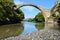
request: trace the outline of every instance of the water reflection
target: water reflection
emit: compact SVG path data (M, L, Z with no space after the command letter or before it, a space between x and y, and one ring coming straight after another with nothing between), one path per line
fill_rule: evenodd
M34 32L36 32L42 29L55 29L59 28L59 30L60 30L59 26L57 24L53 23L41 23L29 22L23 22L20 24L14 24L8 25L0 26L0 39L3 38L14 36L19 36L21 34L25 34L23 35L28 34ZM60 24L59 23L59 25L60 25Z
M22 22L24 26L24 30L22 34L26 35L27 34L34 32L37 32L38 31L36 27L35 26L36 23L32 22Z
M38 23L34 25L36 26L35 27L39 30L44 29L45 24L43 23Z
M0 26L0 39L3 38L11 37L12 36L16 36L22 33L24 29L23 25L21 24L9 24L11 25L6 25Z
M3 38L1 39L14 36L19 36L20 34L24 34L25 35L33 32L37 32L39 30L44 28L44 23L40 23L30 22L23 22L20 24L13 24L0 26L0 39Z
M59 28L57 23L45 23L45 29L58 29Z
M44 23L40 23L30 22L22 22L24 26L24 30L22 34L26 35L27 34L34 32L38 32L36 31L40 30L44 28Z

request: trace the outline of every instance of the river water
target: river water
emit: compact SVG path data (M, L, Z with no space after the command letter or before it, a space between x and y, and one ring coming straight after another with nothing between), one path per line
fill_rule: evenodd
M35 22L22 22L22 23L17 23L17 24L2 25L2 26L0 26L0 39L8 38L8 37L15 37L15 36L18 36L22 34L25 35L30 33L39 31L40 30L45 28L50 28L50 27L47 26L51 26L51 29L52 27L55 28L58 26L56 24L55 25L51 24L51 23L48 25L43 23L35 23ZM53 27L54 26L54 27Z

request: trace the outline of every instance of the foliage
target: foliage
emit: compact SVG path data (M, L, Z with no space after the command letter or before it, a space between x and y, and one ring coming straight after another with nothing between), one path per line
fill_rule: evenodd
M44 18L41 12L40 12L34 17L36 18L29 18L28 21L30 22L34 21L32 22L44 22Z
M41 12L40 12L35 16L34 20L37 22L44 22L44 18Z
M13 0L0 0L0 23L5 23L3 22L8 23L8 22L12 23L21 21L24 17L24 15L22 11L21 10L21 9L14 10L13 8L14 2L13 4Z
M57 8L57 10L59 14L57 17L58 18L60 18L60 2L59 5Z
M59 16L59 12L58 11L54 11L56 12L53 12L52 16L55 17Z
M57 10L60 14L60 2L58 8L57 6Z
M59 24L60 22L60 4L59 2L59 6L58 6L56 11L53 12L52 16L55 17L55 18Z
M28 22L30 22L34 21L34 18L30 18L29 17Z

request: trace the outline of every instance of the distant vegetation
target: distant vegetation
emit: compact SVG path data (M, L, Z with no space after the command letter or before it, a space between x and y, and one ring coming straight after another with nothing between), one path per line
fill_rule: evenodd
M26 21L30 22L34 22L35 21L34 18L30 18Z
M28 22L29 21L30 22L34 21L32 22L44 22L44 18L41 12L40 12L34 17L36 18L29 18Z
M40 11L35 17L34 20L37 22L44 22L44 17Z
M0 0L0 24L4 24L8 23L6 24L11 23L16 23L22 21L24 19L24 15L22 11L21 10L21 9L14 10L13 8L14 2L13 4L13 0Z

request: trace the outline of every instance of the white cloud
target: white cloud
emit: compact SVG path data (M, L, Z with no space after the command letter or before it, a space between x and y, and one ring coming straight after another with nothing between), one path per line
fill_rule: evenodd
M20 0L14 0L14 3L17 4L22 4L25 3L20 1Z
M28 10L26 11L32 12L34 9L34 7L30 6L26 6L22 8Z
M23 9L28 10L30 12L32 12L34 9L34 7L30 6L24 6ZM25 3L19 0L14 0L14 3L18 5L18 4L22 4Z

